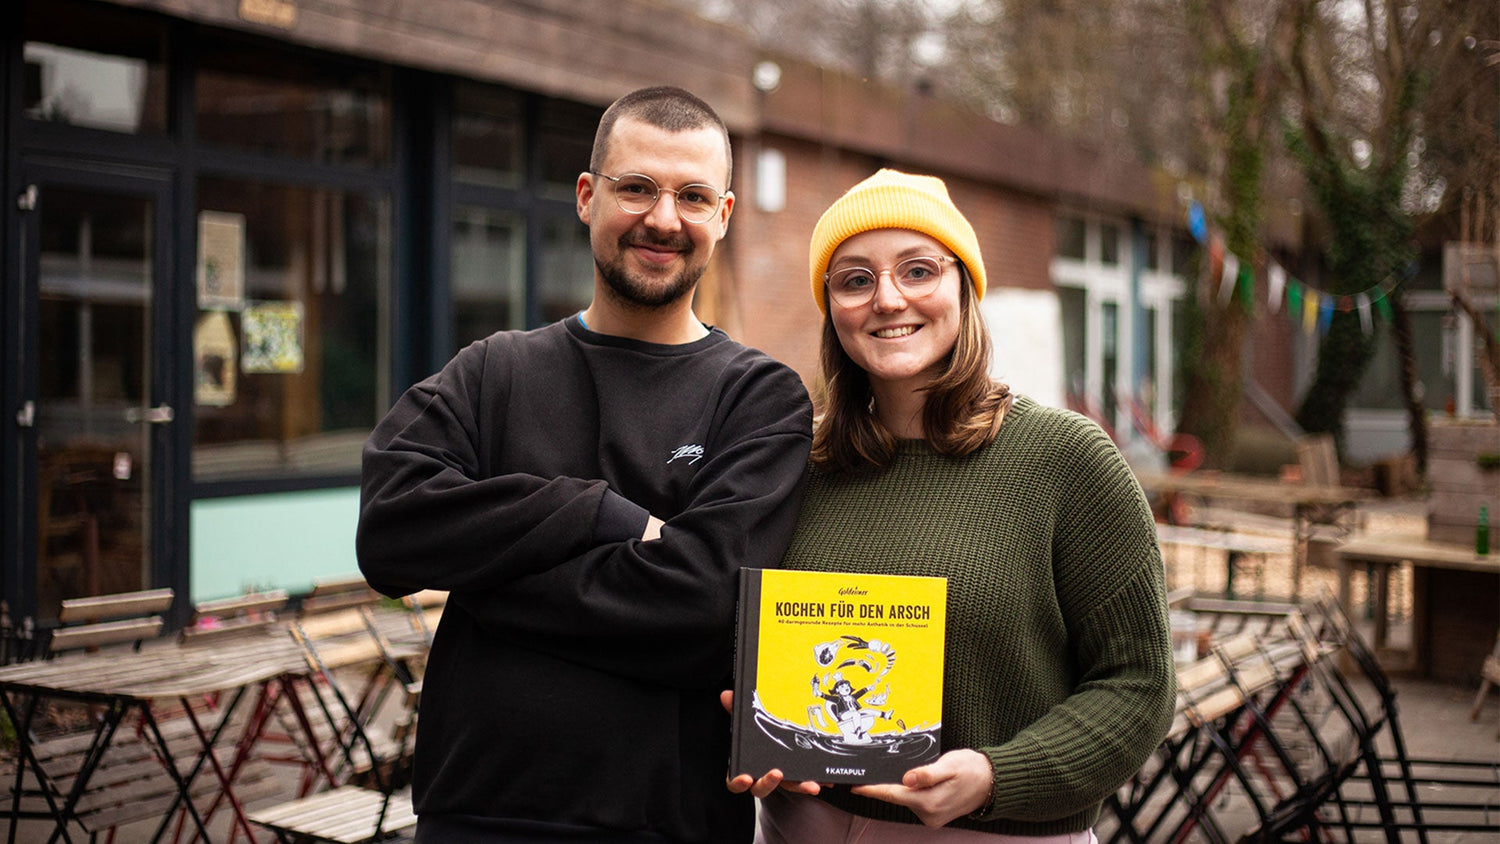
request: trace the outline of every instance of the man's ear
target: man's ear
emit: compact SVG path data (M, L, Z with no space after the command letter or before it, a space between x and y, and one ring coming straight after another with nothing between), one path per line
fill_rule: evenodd
M720 209L720 233L719 238L721 241L726 234L727 236L728 225L735 199L734 192L730 191L726 193Z
M579 174L575 189L578 217L586 225L590 225L590 209L592 197L595 191L594 175L586 171Z

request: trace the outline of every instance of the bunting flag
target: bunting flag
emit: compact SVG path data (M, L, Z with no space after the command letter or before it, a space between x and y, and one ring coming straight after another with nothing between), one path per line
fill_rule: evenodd
M1201 244L1206 242L1208 234L1206 218L1204 210L1200 203L1193 201L1189 207L1188 223L1190 232L1196 241Z
M1268 267L1268 308L1272 314L1278 313L1287 276L1284 268L1272 261Z
M1388 323L1394 318L1388 298L1404 280L1394 274L1378 284L1354 294L1334 294L1311 287L1292 276L1276 261L1267 259L1265 263L1267 280L1267 308L1270 313L1278 313L1285 299L1287 318L1301 321L1305 333L1327 332L1335 309L1345 313L1359 311L1362 330L1367 334L1374 333L1374 314ZM1230 252L1219 233L1209 228L1205 210L1199 202L1193 200L1188 207L1188 227L1195 240L1206 247L1208 254L1208 277L1218 280L1217 300L1220 307L1227 306L1238 291L1247 310L1253 310L1255 278L1254 264ZM1404 278L1410 278L1414 271L1409 268Z
M1227 305L1232 295L1239 276L1239 262L1236 256L1226 251L1223 262L1223 269L1220 284L1218 300L1221 307Z

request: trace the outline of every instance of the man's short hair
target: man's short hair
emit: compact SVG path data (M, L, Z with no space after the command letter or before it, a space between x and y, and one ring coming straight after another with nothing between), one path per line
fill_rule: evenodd
M732 175L732 152L727 128L711 106L686 90L672 86L658 86L636 90L621 97L609 107L601 118L596 134L590 160L590 171L600 171L607 156L609 142L615 123L622 117L629 117L670 132L675 132L714 127L723 135L726 159L725 189L728 189Z

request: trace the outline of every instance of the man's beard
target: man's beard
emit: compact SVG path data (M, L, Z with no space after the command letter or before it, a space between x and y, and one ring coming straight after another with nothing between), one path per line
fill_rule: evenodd
M595 264L606 284L622 303L642 308L658 308L672 303L690 294L705 271L706 266L684 268L674 276L664 279L653 279L642 273L630 273L624 267L624 256L632 243L651 242L685 249L681 254L685 259L692 254L691 245L673 242L652 241L648 238L626 238L622 238L616 260L610 263L603 262L596 254Z

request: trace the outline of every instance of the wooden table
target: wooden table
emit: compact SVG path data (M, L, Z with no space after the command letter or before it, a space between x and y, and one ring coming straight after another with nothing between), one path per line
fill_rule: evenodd
M1389 631L1388 586L1390 567L1405 564L1413 567L1413 598L1412 639L1409 664L1397 667L1448 679L1453 669L1450 664L1465 665L1468 646L1478 647L1479 658L1472 660L1475 672L1494 641L1496 620L1500 612L1500 555L1478 555L1472 546L1433 542L1420 535L1364 535L1353 537L1335 549L1339 578L1339 601L1347 608L1351 605L1351 573L1369 566L1374 628L1373 645L1377 653L1388 646ZM1457 649L1453 660L1442 659L1434 666L1434 646L1440 644L1447 650ZM1466 602L1463 608L1452 606L1454 601Z
M132 713L137 714L140 733L173 783L177 795L152 840L164 837L176 808L184 809L207 841L207 817L193 804L193 781L207 768L218 781L210 817L222 799L230 802L236 827L254 841L256 836L235 793L236 776L270 713L262 704L283 687L282 699L292 699L291 678L310 678L314 672L284 624L228 641L183 646L171 640L155 640L138 651L116 650L60 656L54 659L0 667L0 705L16 727L18 750L9 804L12 817L51 817L56 827L48 840L73 841L68 826L79 820L80 799L89 792L90 782ZM72 701L95 707L99 714L79 770L66 772L64 782L55 781L37 755L32 728L46 701ZM334 628L324 634L348 637L338 659L342 666L382 659L358 612L350 611L305 622ZM425 648L425 642L412 626L413 616L406 611L382 610L376 613L376 625L402 652ZM187 750L174 748L161 729L160 717L168 710L185 714L191 721ZM257 688L261 694L243 737L227 731L241 702ZM45 797L45 810L22 810L22 788L28 769ZM224 741L234 741L233 753L227 754ZM17 822L12 820L10 840L15 840ZM326 777L333 777L319 756ZM306 740L316 745L309 728ZM218 703L205 709L207 699Z
M1206 499L1288 507L1292 514L1293 599L1300 596L1301 576L1307 557L1307 542L1318 526L1334 526L1340 534L1351 530L1350 520L1359 503L1376 497L1372 491L1364 488L1283 482L1261 477L1202 471L1182 474L1142 474L1137 477L1144 490L1151 493L1177 494Z

